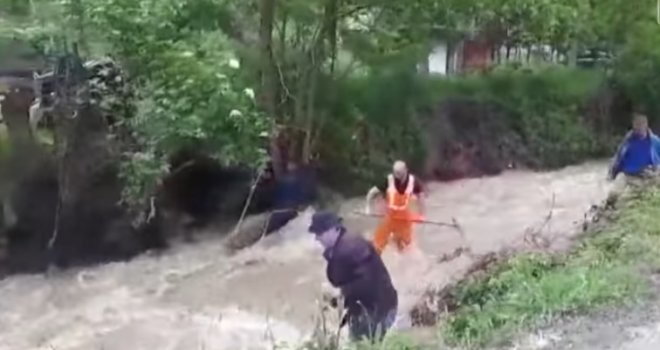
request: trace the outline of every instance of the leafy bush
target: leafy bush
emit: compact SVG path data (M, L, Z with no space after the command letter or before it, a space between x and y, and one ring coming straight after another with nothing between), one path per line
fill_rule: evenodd
M151 190L162 173L167 155L184 148L193 148L214 156L224 164L256 164L263 162L266 131L271 129L269 120L258 111L254 99L254 93L240 69L240 63L228 38L219 29L211 30L185 18L186 8L190 3L171 0L160 1L150 0L106 0L90 2L88 10L90 22L105 33L105 38L119 54L131 72L135 83L140 87L140 101L137 116L131 122L143 149L139 158L143 162L136 162L133 156L128 157L122 173L128 186L126 196L138 200ZM207 1L208 9L222 9L223 2Z
M472 76L447 79L430 79L428 86L428 103L441 103L451 98L464 97L486 102L494 103L506 111L507 124L521 136L527 148L543 167L559 167L609 152L609 144L599 144L594 136L594 132L584 123L584 117L581 113L581 108L603 82L604 74L600 71L575 69L559 66L548 66L535 68L521 69L501 68L482 76Z
M660 73L660 34L655 21L642 21L633 26L625 45L622 49L616 62L614 74L638 109L646 113L655 121L660 110L660 82L657 78Z
M323 130L323 142L319 151L323 163L349 169L347 176L353 179L350 183L360 183L360 181L372 181L389 168L395 159L405 159L414 168L422 163L427 153L422 142L422 129L415 117L416 110L421 104L421 99L424 94L423 81L409 65L394 63L387 66L370 69L364 74L350 75L334 83L331 88L335 89L337 95L331 107L333 117L328 119Z
M504 124L520 135L526 148L542 167L559 167L611 152L611 135L595 135L595 131L589 128L582 113L584 105L605 80L602 71L574 69L556 66L521 69L499 68L488 74L438 78L420 76L409 62L404 60L371 70L364 74L348 76L335 84L338 94L333 111L333 117L327 123L324 133L325 146L321 150L321 159L329 164L352 165L356 170L350 176L370 180L389 168L391 160L405 158L416 170L422 165L427 153L422 137L426 131L421 112L454 99L470 99L496 105L505 112Z

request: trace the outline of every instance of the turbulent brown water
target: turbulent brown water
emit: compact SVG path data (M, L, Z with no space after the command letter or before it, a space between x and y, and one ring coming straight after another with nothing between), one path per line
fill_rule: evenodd
M278 233L233 256L227 256L220 238L209 238L199 243L179 246L160 256L145 255L126 263L116 263L84 269L66 271L49 276L13 276L0 282L0 349L114 350L271 349L274 342L297 343L308 334L318 313L317 300L324 280L324 266L319 247L306 232L311 212L307 211ZM396 327L405 328L409 325L406 314L424 290L431 286L440 286L461 277L471 262L467 255L441 264L438 258L468 244L475 254L522 246L523 236L529 228L540 229L558 245L564 244L591 205L602 201L612 185L605 181L605 163L592 162L551 172L539 173L511 171L496 177L431 184L427 205L427 218L439 221L457 220L465 232L465 240L454 229L427 225L416 227L417 244L409 254L401 255L390 248L383 255L401 296L401 316ZM349 215L353 209L363 209L363 199L353 199L343 204L348 225L368 235L375 227L377 220Z

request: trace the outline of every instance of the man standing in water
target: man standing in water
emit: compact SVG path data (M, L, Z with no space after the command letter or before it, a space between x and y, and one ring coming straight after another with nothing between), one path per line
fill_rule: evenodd
M326 274L329 281L332 286L339 289L344 300L344 305L347 311L342 320L342 326L348 321L351 339L358 341L366 338L372 342L381 341L387 331L394 323L396 316L398 304L398 296L385 265L371 244L360 236L347 233L341 219L333 213L328 211L321 211L313 215L309 231L314 234L316 239L324 248L323 255L327 262Z
M368 193L366 199L366 210L369 215L371 211L371 204L375 196L383 193L387 204L387 211L380 225L377 229L373 239L373 243L378 253L381 254L388 242L392 234L400 252L404 250L412 243L412 239L413 221L420 220L424 210L422 195L422 186L412 174L409 174L406 164L402 161L396 161L393 166L393 172L387 176L387 181L380 185L372 188ZM418 207L419 215L412 212L409 207L411 198L416 198Z
M660 139L649 129L647 117L638 113L633 120L633 130L628 132L619 146L610 168L609 173L609 179L614 180L620 172L624 173L629 180L648 178L656 175L660 161Z

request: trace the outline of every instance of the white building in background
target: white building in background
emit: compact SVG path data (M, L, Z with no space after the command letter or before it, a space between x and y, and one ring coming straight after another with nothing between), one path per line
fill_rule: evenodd
M433 46L427 58L426 62L420 63L420 71L431 75L440 76L449 76L463 71L484 69L491 64L490 55L490 46L484 42L472 39L466 39L451 45L444 41L437 41Z
M428 57L428 73L430 74L447 75L448 70L449 52L448 47L446 43L437 43L431 51Z
M445 76L450 75L461 70L462 65L463 51L464 47L463 42L456 44L453 48L443 41L436 42L428 56L427 60L428 68L427 72L432 75Z

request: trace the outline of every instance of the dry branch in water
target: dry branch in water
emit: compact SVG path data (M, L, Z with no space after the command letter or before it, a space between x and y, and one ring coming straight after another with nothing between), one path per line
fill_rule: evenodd
M548 213L543 221L540 226L536 230L532 227L526 228L523 240L526 246L530 247L537 250L543 251L547 250L558 237L544 237L542 233L544 229L548 226L553 217L556 201L556 195L553 191L551 206Z

